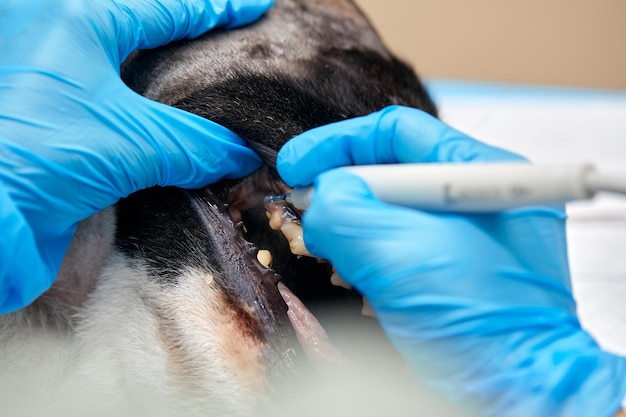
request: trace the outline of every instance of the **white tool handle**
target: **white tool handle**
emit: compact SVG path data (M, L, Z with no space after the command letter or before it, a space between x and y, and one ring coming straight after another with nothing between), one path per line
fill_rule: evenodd
M351 166L343 168L362 178L367 184L377 198L392 204L427 210L455 212L496 212L524 206L558 204L573 200L591 198L597 189L603 189L602 185L588 186L588 180L598 178L590 164L570 165L537 165L521 163L425 163ZM294 188L289 201L298 209L304 209L308 206L312 188ZM626 182L623 182L622 191L626 191Z

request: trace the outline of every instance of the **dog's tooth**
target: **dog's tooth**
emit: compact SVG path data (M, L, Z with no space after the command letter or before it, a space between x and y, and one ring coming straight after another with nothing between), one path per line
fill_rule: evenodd
M349 290L353 287L350 285L342 279L334 268L333 267L333 272L330 278L330 282L335 286L337 286L345 288Z
M274 230L280 230L288 241L292 253L299 256L301 255L312 256L305 246L303 238L303 230L299 220L295 213L287 206L283 204L272 203L265 206L267 207L270 228Z
M282 210L278 209L273 209L270 213L268 218L270 227L273 230L280 230L280 229L284 222L284 220L282 216Z
M257 259L264 267L269 268L273 259L271 252L268 250L259 250L257 254Z
M376 314L371 305L371 304L367 298L363 297L363 306L361 312L362 315L376 318Z
M291 252L296 255L301 255L312 256L309 252L305 245L303 238L303 231L302 226L294 222L285 222L280 229L281 231L288 240Z

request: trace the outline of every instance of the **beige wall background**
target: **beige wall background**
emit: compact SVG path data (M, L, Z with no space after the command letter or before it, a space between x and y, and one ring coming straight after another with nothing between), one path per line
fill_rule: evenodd
M422 76L501 82L626 90L626 0L359 0L355 0L370 18L391 49L414 66Z

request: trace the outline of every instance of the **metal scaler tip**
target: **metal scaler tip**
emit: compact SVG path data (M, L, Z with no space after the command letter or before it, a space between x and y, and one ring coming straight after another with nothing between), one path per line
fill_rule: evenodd
M287 201L288 194L283 194L285 195L272 196L268 196L264 197L264 201L263 199L264 204L275 202L283 201Z

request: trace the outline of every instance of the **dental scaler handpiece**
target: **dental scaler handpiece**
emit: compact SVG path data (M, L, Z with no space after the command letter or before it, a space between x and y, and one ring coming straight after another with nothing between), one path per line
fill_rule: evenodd
M560 204L574 200L591 198L598 191L626 193L626 177L600 174L590 164L570 165L537 165L521 163L423 163L351 166L342 167L363 179L376 197L387 203L425 210L453 212L497 212L526 206ZM291 193L283 196L269 197L265 200L285 200L302 211L308 207L313 187L295 187Z

